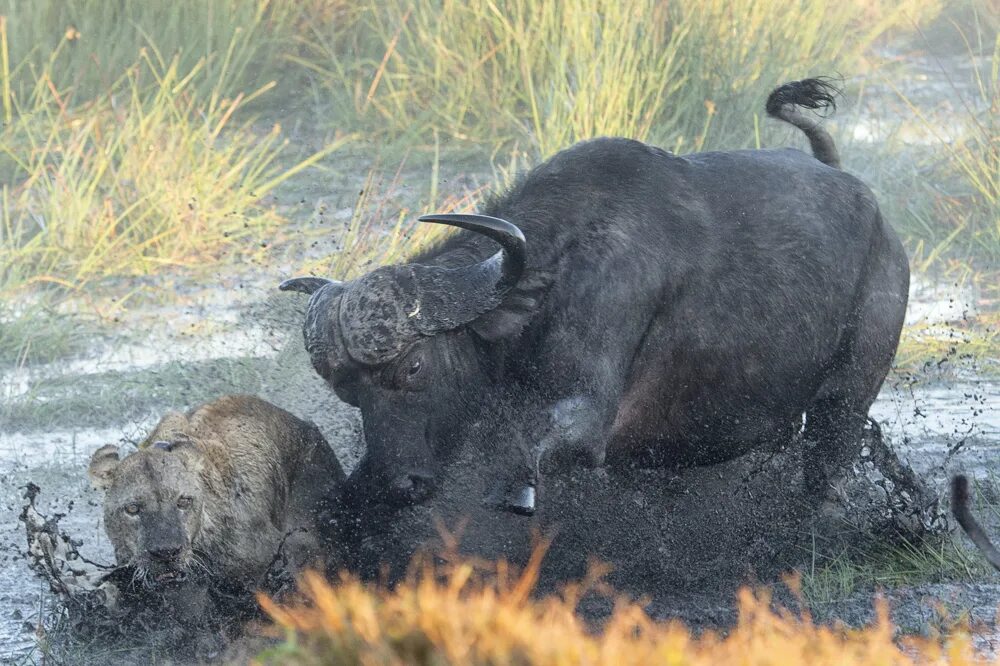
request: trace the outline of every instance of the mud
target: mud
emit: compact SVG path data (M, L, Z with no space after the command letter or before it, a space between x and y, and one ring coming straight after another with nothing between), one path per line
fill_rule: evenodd
M720 465L680 470L579 470L564 476L547 478L540 490L540 512L531 518L499 513L482 506L488 480L481 475L482 463L471 450L447 465L442 491L428 504L393 513L375 507L362 525L346 525L340 539L352 567L366 576L401 575L416 550L440 551L443 534L455 536L465 553L524 562L539 534L553 541L543 566L540 593L554 591L562 581L582 578L592 557L613 565L607 580L620 592L649 599L654 616L682 618L695 626L724 626L734 620L733 593L739 585L773 583L786 571L832 557L849 546L854 550L883 545L902 536L912 541L942 526L936 507L911 492L903 495L899 470L914 469L933 494L943 492L948 474L960 470L983 479L997 471L1000 418L988 405L1000 404L1000 383L975 377L924 386L901 379L887 384L872 413L904 461L896 468L879 459L875 432L867 432L865 454L840 487L839 500L825 505L818 521L800 490L800 465L797 446L769 454L755 454ZM59 525L82 543L80 550L90 560L111 564L111 552L100 523L99 496L88 489L84 472L89 452L110 440L137 441L154 417L111 428L1 434L4 525L13 526L3 537L0 594L8 613L0 627L10 657L38 655L38 618L49 629L49 655L71 655L68 660L100 662L109 644L84 647L66 640L66 622L53 613L55 599L45 583L33 577L24 558L24 528L15 521L24 484L33 480L45 490L38 507L47 514L66 513ZM298 306L277 301L268 306L273 317L262 324L285 343L279 352L260 350L265 362L256 389L264 398L318 423L347 470L355 466L364 446L358 413L338 401L309 368L298 331ZM909 631L929 631L937 617L928 615L928 593L918 588L891 591L895 620ZM956 610L974 609L976 617L986 618L986 607L1000 605L1000 585L981 584L974 589L964 584L929 588L951 599ZM865 589L854 597L812 608L819 618L861 622L871 618L873 589ZM149 645L116 648L140 661L178 641L172 636ZM596 619L611 609L608 600L594 598L581 610Z

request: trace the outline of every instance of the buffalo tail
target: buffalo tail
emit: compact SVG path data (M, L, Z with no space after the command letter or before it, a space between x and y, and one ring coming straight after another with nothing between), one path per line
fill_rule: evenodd
M954 516L968 536L984 555L993 567L1000 571L1000 552L991 542L985 532L973 516L969 508L969 489L967 477L957 474L952 480L951 488L952 494L951 508Z
M768 115L789 123L803 131L809 140L814 157L820 161L834 168L840 168L840 158L832 137L822 126L819 121L804 114L799 108L834 111L836 107L835 99L841 92L828 78L818 77L785 83L774 89L768 97L765 108Z

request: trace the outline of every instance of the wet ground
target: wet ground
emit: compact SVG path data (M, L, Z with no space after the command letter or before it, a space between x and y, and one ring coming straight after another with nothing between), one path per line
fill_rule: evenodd
M18 520L24 487L31 481L43 488L38 507L49 514L65 513L60 526L83 541L82 551L93 560L111 562L111 552L101 524L98 493L89 489L84 470L90 454L103 443L136 443L166 409L190 407L227 392L253 392L320 425L347 471L355 465L361 452L360 423L356 412L338 402L314 375L303 352L296 322L299 304L274 289L286 268L276 264L246 274L232 269L208 285L182 287L162 281L149 281L141 305L121 309L113 326L77 356L47 364L0 366L0 633L0 660L40 662L38 620L49 617L54 600L43 582L31 573L23 556L24 531ZM625 480L589 472L552 484L554 523L563 522L554 542L567 544L547 569L552 579L582 574L585 534L604 529L619 534L600 555L619 566L613 582L635 594L650 593L653 613L680 616L699 624L726 623L733 617L727 594L711 583L713 576L746 583L768 578L769 570L753 571L720 557L719 540L763 562L777 555L772 545L739 525L744 510L748 525L768 519L766 498L784 496L781 468L767 469L743 487L758 499L729 506L691 499L692 488L717 499L732 495L720 481L730 478L736 467L705 468L683 476L654 474ZM932 488L944 495L948 477L959 470L980 481L976 512L993 533L1000 534L1000 371L997 358L961 363L955 354L915 372L892 372L871 412L898 453ZM1000 603L1000 577L980 565L960 575L942 565L941 576L926 570L922 581L887 589L896 623L906 632L926 632L941 624L940 605L954 617L966 612L984 627L980 646L995 651L1000 645L993 620ZM977 290L927 276L914 282L908 323L934 324L944 340L982 305ZM775 529L791 535L775 563L789 563L812 575L831 556L793 511ZM811 599L814 614L857 624L871 619L873 588L869 585ZM358 187L360 176L347 174L322 190L336 216L348 208ZM566 528L569 507L601 504L632 507L628 513L590 513L592 521ZM528 533L490 516L471 528L470 540L489 540L476 534ZM873 121L855 125L854 139L862 143L883 140L883 126ZM526 537L517 543L496 544L498 551L517 554L531 543ZM427 516L417 512L407 519L424 530ZM956 541L974 563L977 557L958 534ZM156 289L173 291L170 299L155 298ZM824 536L836 535L838 526L827 525ZM456 494L476 491L458 484ZM469 183L453 179L456 191ZM718 526L697 531L698 524ZM937 90L927 83L929 98ZM915 77L929 75L918 67ZM845 523L844 536L854 538ZM405 524L396 536L406 536Z
M90 453L103 444L137 442L163 411L236 390L256 393L319 424L347 470L357 462L361 446L359 418L353 410L337 402L309 368L295 323L298 305L277 295L263 301L207 302L179 309L146 340L133 340L66 363L3 370L6 424L0 434L0 558L0 640L6 657L38 658L36 622L50 611L54 598L26 566L23 526L17 522L24 487L30 480L43 488L38 508L49 514L65 513L60 526L84 543L81 551L92 560L111 562L111 551L101 525L99 495L88 487L84 469ZM547 580L583 575L589 536L601 530L608 537L589 547L618 568L612 582L629 593L654 597L653 613L683 617L696 625L731 621L730 589L715 583L773 580L774 570L746 568L746 559L726 560L725 552L739 551L752 560L810 567L835 553L817 542L800 515L776 519L770 507L797 502L782 491L781 465L741 485L753 502L719 503L733 495L720 480L740 478L745 467L735 463L678 474L656 473L624 480L588 472L554 483L549 493L555 515L548 525L559 524ZM991 530L1000 533L996 478L1000 469L1000 383L992 365L949 372L892 373L872 411L898 452L931 487L943 493L950 474L961 471L981 481L978 514ZM927 631L940 622L938 599L956 616L968 611L978 621L989 622L1000 603L1000 580L983 568L955 582L942 582L930 571L927 584L904 586L887 592L896 609L895 620L907 631ZM974 304L975 294L941 286L932 288L917 281L913 291L912 319L937 323L946 329ZM500 523L510 518L478 516L466 530L466 538L481 549L519 559L530 545L529 530ZM841 598L823 599L812 606L817 616L861 623L872 617L872 587L864 585ZM402 520L398 532L368 547L395 549L393 539L433 538L427 513ZM187 321L201 318L215 322L217 329L201 336L189 335ZM615 508L614 512L590 512L586 521L566 520L583 504ZM740 527L772 521L773 539ZM459 483L452 499L482 491ZM444 525L457 526L462 516L443 510ZM835 537L840 527L832 525L821 536L824 542ZM43 408L47 427L30 427ZM983 633L984 647L994 647L995 633ZM842 528L847 538L854 538L849 520ZM161 311L141 314L163 321Z

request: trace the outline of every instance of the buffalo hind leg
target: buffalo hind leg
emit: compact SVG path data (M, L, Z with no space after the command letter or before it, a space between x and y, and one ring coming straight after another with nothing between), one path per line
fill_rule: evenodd
M863 432L869 409L876 397L891 365L902 326L906 307L908 286L908 266L902 247L896 238L877 233L871 249L873 263L858 291L859 299L858 307L845 335L834 366L829 373L812 404L806 411L805 439L806 451L804 458L806 490L817 504L826 497L832 481L849 465L859 458L863 442Z
M828 496L834 482L860 455L863 443L863 430L867 415L867 409L861 409L851 401L828 398L816 402L807 413L804 435L805 446L804 463L804 477L806 494L815 507Z

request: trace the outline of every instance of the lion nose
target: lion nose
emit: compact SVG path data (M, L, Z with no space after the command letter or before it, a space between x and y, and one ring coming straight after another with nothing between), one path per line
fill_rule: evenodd
M181 548L172 546L159 546L161 547L150 548L148 552L155 559L163 561L167 561L175 559L181 553Z

